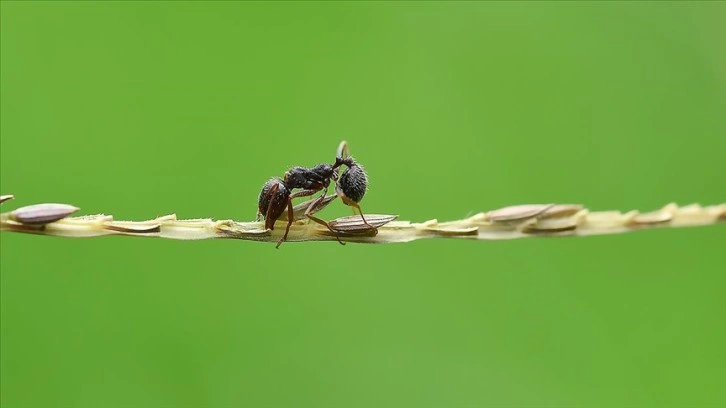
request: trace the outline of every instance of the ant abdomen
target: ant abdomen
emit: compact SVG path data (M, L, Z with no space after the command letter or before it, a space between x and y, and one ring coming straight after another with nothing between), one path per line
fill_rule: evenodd
M258 214L265 216L265 228L273 231L275 221L279 218L286 208L291 192L285 185L282 179L275 177L267 181L263 187L258 198Z
M363 198L367 190L368 183L368 179L367 175L362 167L356 164L355 164L345 170L340 177L336 186L336 193L344 199L344 203L346 198L355 203L359 203Z

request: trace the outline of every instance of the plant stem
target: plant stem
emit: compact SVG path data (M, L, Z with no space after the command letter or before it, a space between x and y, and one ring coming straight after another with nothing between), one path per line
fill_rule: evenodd
M440 223L436 219L418 223L406 221L393 221L397 216L366 214L366 220L377 229L377 234L363 223L360 216L343 217L329 222L342 241L362 243L383 243L406 242L427 238L451 238L485 240L502 240L532 237L552 237L615 234L654 228L674 228L711 225L726 221L726 204L703 207L697 204L680 207L675 204L669 204L659 210L647 213L608 211L590 211L580 205L560 204L514 206L477 214L468 218ZM286 221L279 219L274 230L264 230L264 222L240 222L229 220L198 219L178 220L174 214L145 221L115 221L111 215L68 217L59 210L58 221L46 223L31 223L18 221L28 212L24 208L0 214L0 231L27 233L65 237L95 237L113 235L162 238L184 240L221 239L236 239L276 243L285 231ZM320 225L301 218L296 210L296 220L290 229L287 241L336 241L335 233ZM46 207L51 209L43 213L43 217L51 217L53 207ZM45 204L68 209L67 205Z

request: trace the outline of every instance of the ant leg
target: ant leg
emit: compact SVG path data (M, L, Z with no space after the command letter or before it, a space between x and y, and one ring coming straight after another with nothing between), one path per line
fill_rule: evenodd
M366 225L372 229L377 229L371 225L366 221L360 206L359 204L353 201L347 197L343 195L341 198L345 204L349 206L353 209L353 213L355 214L355 209L357 209L365 225Z
M277 220L272 220L272 211L273 207L272 204L272 200L268 198L268 202L269 202L268 206L266 210L265 219L265 225L266 229L274 230L274 222ZM269 191L266 196L271 197L275 195L279 189L279 185L275 184Z
M327 188L323 189L323 194L310 204L305 212L305 216L317 223L324 226L329 230L335 234L336 238L340 244L345 245L340 239L336 231L331 228L328 223L323 220L312 215L314 210L320 202L324 199L327 192ZM291 199L299 197L312 195L319 190L303 190L290 196Z
M278 242L275 249L279 249L280 245L285 241L286 241L289 231L290 228L294 219L292 201L289 197L287 206L288 210L288 221L285 232L283 236Z
M308 218L317 223L326 227L330 231L334 234L337 240L342 246L346 244L342 241L341 241L337 231L330 227L330 225L325 221L319 218L314 216L311 212L325 196L321 196L314 202L309 206L305 213Z
M365 225L369 226L372 229L376 229L376 228L370 225L366 220L364 216L360 206L357 203L352 206L355 208L359 211L361 217ZM355 214L355 211L354 212Z
M290 196L290 200L294 199L294 198L310 196L321 190L322 189L308 189L306 190L302 190L298 192L293 194Z
M287 207L288 211L288 221L285 232L282 238L277 242L276 248L279 248L282 243L286 240L291 226L294 221L294 214L292 202L292 199L297 197L308 196L313 194L318 190L303 190L288 197ZM272 188L271 193L273 193L277 191L278 186L277 185ZM268 215L270 210L268 207Z

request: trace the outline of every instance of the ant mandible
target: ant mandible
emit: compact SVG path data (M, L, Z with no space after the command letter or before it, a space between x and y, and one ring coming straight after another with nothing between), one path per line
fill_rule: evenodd
M286 240L294 218L292 200L299 197L310 196L322 190L322 195L313 201L306 210L304 215L315 222L324 226L334 233L339 243L344 244L340 239L337 232L325 221L313 215L319 205L326 196L331 179L336 180L336 192L346 205L352 206L358 209L365 224L374 229L363 217L359 204L367 188L367 176L362 168L348 154L347 142L343 141L339 147L334 165L320 164L312 168L296 166L284 173L284 178L274 177L267 181L263 187L258 198L258 221L260 216L264 216L266 229L273 230L275 223L287 206L288 214L288 221L284 235L277 243L276 249ZM338 179L337 168L344 164L348 167ZM292 189L303 189L293 194Z

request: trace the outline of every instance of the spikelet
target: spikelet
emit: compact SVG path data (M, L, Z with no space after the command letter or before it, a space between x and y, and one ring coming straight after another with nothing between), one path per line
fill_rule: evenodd
M512 206L481 213L459 220L439 222L435 219L423 222L395 221L396 215L366 214L366 222L378 230L372 230L358 215L339 218L329 222L342 241L365 243L383 243L406 242L427 238L451 238L485 240L500 240L533 237L583 236L622 233L653 228L674 228L712 225L726 221L726 203L703 207L697 204L682 206L669 204L658 210L650 212L591 211L579 204L535 204ZM174 214L143 221L116 221L112 216L102 214L71 217L79 208L64 204L39 204L19 208L13 211L0 214L0 231L28 233L65 237L92 237L115 235L190 240L213 239L236 239L276 243L284 231L285 217L278 220L279 226L272 231L266 230L262 222L239 222L230 220L196 219L179 220ZM336 234L315 223L309 222L303 215L314 200L309 200L294 207L294 220L287 241L336 241ZM320 211L336 197L332 196L317 205L315 211ZM2 195L0 202L12 199L11 195Z

